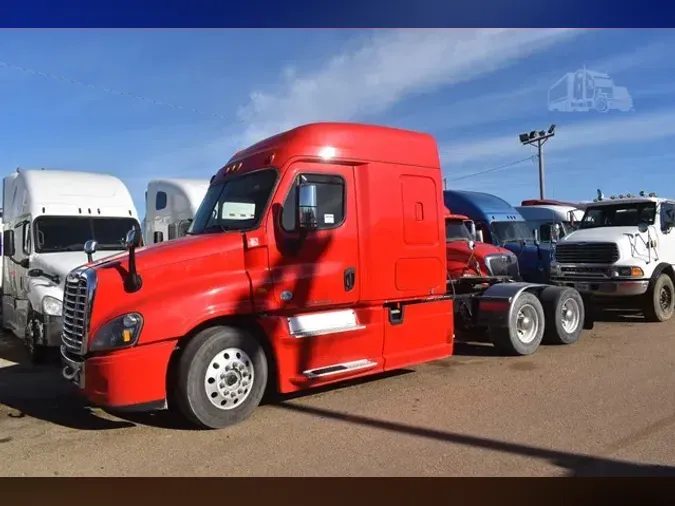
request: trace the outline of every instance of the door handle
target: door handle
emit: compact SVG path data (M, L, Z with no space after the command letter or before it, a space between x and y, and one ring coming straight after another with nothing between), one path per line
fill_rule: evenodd
M351 267L344 270L344 285L345 291L349 292L353 289L355 282L355 268Z

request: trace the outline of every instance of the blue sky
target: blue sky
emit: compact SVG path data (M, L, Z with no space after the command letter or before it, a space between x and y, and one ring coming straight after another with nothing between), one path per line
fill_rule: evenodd
M129 186L142 217L146 182L155 177L210 177L236 150L273 133L310 121L360 121L425 131L436 137L449 187L488 191L515 203L538 196L537 164L531 160L479 176L472 174L527 158L535 149L519 145L518 133L557 124L556 136L545 147L546 187L548 198L584 200L593 198L598 187L608 194L644 190L675 194L675 78L675 32L670 30L383 30L7 30L0 33L0 102L4 119L0 124L0 163L5 174L19 166L29 168L45 167L108 172L117 175ZM634 101L635 111L551 112L547 104L548 89L566 74L583 67L610 75L618 86L625 86Z

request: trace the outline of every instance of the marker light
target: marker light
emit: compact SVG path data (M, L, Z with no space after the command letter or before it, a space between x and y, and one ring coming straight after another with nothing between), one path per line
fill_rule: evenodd
M330 146L325 146L319 151L319 155L322 159L327 160L335 157L336 155L336 150L334 147Z

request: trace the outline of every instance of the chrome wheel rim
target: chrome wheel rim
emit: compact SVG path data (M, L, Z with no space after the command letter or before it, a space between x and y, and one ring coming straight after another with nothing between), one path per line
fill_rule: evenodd
M249 356L242 350L238 348L228 348L218 353L210 362L204 378L204 388L208 398L213 405L219 409L226 410L234 409L243 403L250 394L254 380L254 372L253 363Z
M573 333L578 328L580 320L580 307L576 300L569 298L564 301L561 307L560 321L563 328L567 333Z
M538 316L534 307L530 304L524 304L519 310L517 314L516 331L518 338L522 343L527 344L531 343L536 337L539 326Z
M666 313L670 312L672 308L672 303L673 299L671 289L667 286L663 286L660 291L659 298L659 302L662 310Z

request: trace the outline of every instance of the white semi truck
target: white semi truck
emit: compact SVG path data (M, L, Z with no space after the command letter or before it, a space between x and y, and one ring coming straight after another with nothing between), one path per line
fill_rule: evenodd
M598 190L598 198L587 206L577 229L556 243L551 268L551 280L556 285L573 287L590 299L607 303L618 297L624 299L630 298L637 302L648 321L666 321L672 317L675 301L675 273L673 269L675 262L675 199L659 198L653 193L625 194L606 198Z
M26 343L35 363L43 361L49 348L61 345L61 326L67 327L73 323L62 317L62 304L65 278L72 269L88 262L125 251L124 238L131 228L140 228L137 212L130 193L122 181L112 175L64 170L17 170L3 179L4 218L3 237L3 263L2 326ZM84 245L90 240L94 241L85 253Z
M210 183L208 179L193 179L172 178L168 179L156 179L149 182L147 188L145 196L146 206L146 213L143 222L143 235L147 244L152 244L178 238L184 236L192 220L208 189Z

